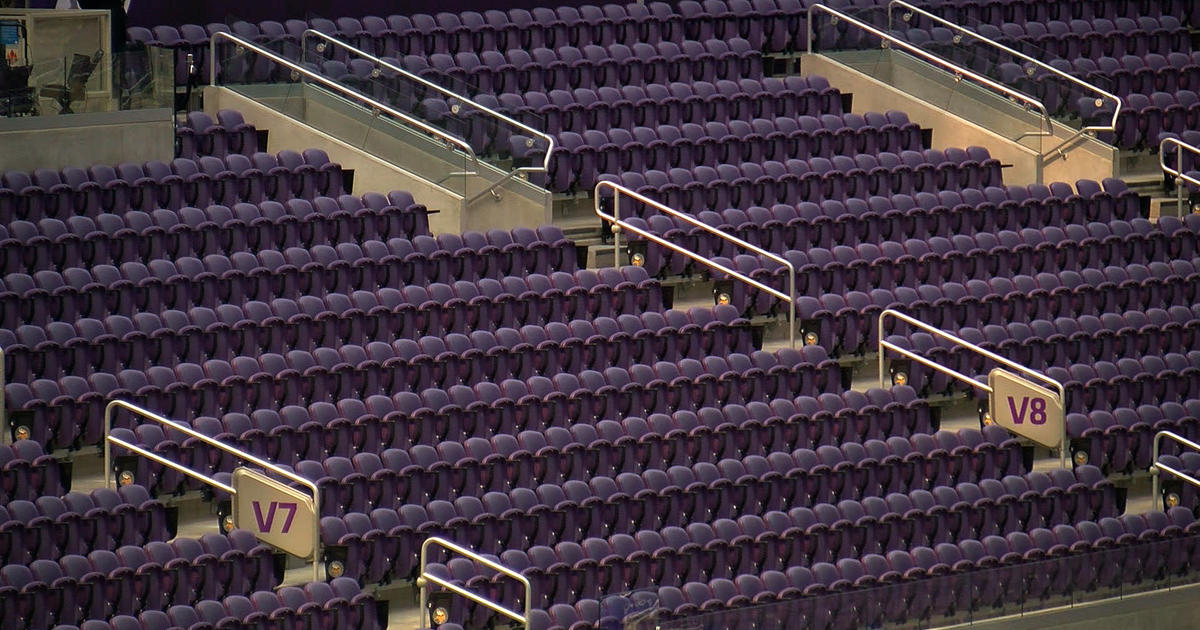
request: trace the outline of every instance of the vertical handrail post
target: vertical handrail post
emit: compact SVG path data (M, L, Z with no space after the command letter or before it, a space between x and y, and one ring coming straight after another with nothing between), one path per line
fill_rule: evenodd
M1177 208L1181 216L1188 214L1184 210L1184 197L1183 190L1186 183L1200 188L1200 180L1186 173L1183 166L1184 162L1183 157L1184 152L1190 153L1200 159L1200 147L1188 144L1175 137L1166 137L1160 142L1159 151L1159 162L1160 168L1165 174L1173 177L1176 189ZM1165 153L1168 147L1173 147L1176 152L1176 163L1174 169L1166 163Z

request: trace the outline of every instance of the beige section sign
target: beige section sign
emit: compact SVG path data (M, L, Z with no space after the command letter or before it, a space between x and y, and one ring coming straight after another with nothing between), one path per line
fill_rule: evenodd
M312 499L307 492L294 488L261 473L244 467L238 467L232 475L232 485L235 490L233 501L233 518L236 527L249 530L260 540L290 554L307 559L313 555L315 528L315 513Z
M988 374L988 384L993 390L989 401L991 417L998 425L1046 447L1058 447L1062 441L1065 420L1063 404L1058 394L1004 369L996 368Z

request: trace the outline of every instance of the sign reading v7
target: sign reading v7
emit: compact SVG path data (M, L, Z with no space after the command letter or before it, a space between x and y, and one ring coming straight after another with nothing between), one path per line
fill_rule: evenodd
M291 554L304 558L313 555L315 513L311 497L306 493L251 469L240 467L233 472L232 481L235 492L233 499L233 516L235 526L253 532L258 539Z

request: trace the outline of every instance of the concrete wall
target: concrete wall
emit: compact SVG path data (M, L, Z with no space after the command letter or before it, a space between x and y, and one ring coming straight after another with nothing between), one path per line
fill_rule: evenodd
M170 109L152 109L98 113L87 113L16 118L0 118L0 170L32 170L38 168L60 169L69 166L87 166L98 163L117 164L121 162L170 161L174 156L174 121Z
M1040 630L1052 628L1056 630L1169 630L1200 627L1200 607L1195 604L1200 595L1200 585L1189 585L1168 590L1161 589L1119 598L1029 612L1024 615L977 621L959 626L949 626L942 629L1001 630Z
M933 129L932 148L961 147L976 145L985 146L994 158L1012 166L1003 170L1006 184L1024 185L1039 182L1038 156L1069 137L1074 131L1055 122L1052 137L1020 136L1043 127L1036 115L1022 111L1004 98L978 86L954 81L952 76L888 51L855 51L835 59L823 54L803 55L800 62L802 71L827 77L833 86L853 96L852 111L858 113L896 109L906 112L911 119L923 127ZM1073 181L1083 178L1099 179L1113 175L1116 151L1094 140L1082 139L1065 159L1052 160L1041 172L1041 181Z
M326 151L331 159L354 171L354 193L385 192L401 189L410 191L416 200L439 213L430 215L430 227L434 232L457 231L462 198L445 188L433 184L360 149L323 131L300 122L258 102L224 88L206 87L204 96L205 110L214 115L217 110L227 108L240 111L248 123L269 131L270 151L275 152L286 149L299 150L318 147Z
M211 113L223 107L241 110L249 123L269 130L270 151L321 147L336 161L355 170L354 186L356 194L406 189L431 210L439 211L430 217L431 230L438 233L538 225L551 222L550 193L517 179L508 180L498 191L499 198L487 194L464 209L463 199L474 197L502 178L505 172L483 162L474 165L423 134L373 116L365 110L350 106L320 89L295 86L280 91L277 86L253 86L247 95L224 88L205 88L205 106ZM447 177L450 173L474 171L481 175Z

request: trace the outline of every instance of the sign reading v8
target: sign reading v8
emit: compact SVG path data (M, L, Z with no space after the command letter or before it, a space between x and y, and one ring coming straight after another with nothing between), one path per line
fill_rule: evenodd
M241 467L234 470L232 484L235 490L233 501L233 519L236 527L249 530L261 541L274 546L288 553L304 558L312 556L314 543L314 509L311 497L306 493L251 469Z
M1027 411L1028 409L1028 422L1032 425L1042 425L1046 423L1047 419L1046 411L1047 403L1045 398L1038 396L1031 399L1028 395L1020 397L1020 407L1019 412L1016 405L1016 397L1007 395L1006 399L1009 407L1009 412L1014 424L1019 425L1025 422Z
M988 381L993 390L989 403L991 416L994 422L1017 434L1028 438L1044 446L1057 447L1062 441L1064 421L1063 405L1057 393L1037 385L1026 379L1006 370L996 368L989 373Z

